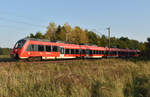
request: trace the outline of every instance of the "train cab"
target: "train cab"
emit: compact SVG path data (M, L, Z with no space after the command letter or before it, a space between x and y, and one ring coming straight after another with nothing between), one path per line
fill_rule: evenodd
M11 53L11 57L16 58L14 59L18 59L20 54L22 51L22 49L24 45L26 42L26 40L24 39L20 40L15 44L15 45Z

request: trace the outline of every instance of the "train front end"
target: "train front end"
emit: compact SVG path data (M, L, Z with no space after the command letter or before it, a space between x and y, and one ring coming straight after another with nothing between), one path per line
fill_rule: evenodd
M23 50L24 44L25 46L26 40L24 39L20 40L15 44L15 45L10 55L11 55L12 58L17 59L21 59L21 55Z

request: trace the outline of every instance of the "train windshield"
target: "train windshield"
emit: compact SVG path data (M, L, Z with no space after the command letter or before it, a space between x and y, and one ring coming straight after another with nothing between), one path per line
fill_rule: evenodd
M15 46L15 48L19 48L23 47L24 43L25 45L26 40L21 40L17 42Z

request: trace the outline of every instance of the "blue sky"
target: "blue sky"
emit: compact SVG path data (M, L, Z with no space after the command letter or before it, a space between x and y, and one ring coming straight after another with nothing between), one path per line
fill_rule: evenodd
M13 47L13 46L17 40L23 38L31 33L37 33L35 32L40 31L45 34L46 28L48 26L49 22L54 22L58 25L62 25L67 22L68 23L73 27L75 26L79 26L82 28L92 30L97 32L98 33L107 35L107 30L105 29L109 26L111 26L111 36L120 37L122 36L127 37L141 41L146 41L146 37L150 37L150 5L150 0L0 0L0 34L0 47Z

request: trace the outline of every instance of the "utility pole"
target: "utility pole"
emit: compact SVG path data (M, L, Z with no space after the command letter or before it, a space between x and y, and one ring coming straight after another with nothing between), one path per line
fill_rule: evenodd
M107 28L108 32L108 46L109 50L108 55L110 55L110 27Z

